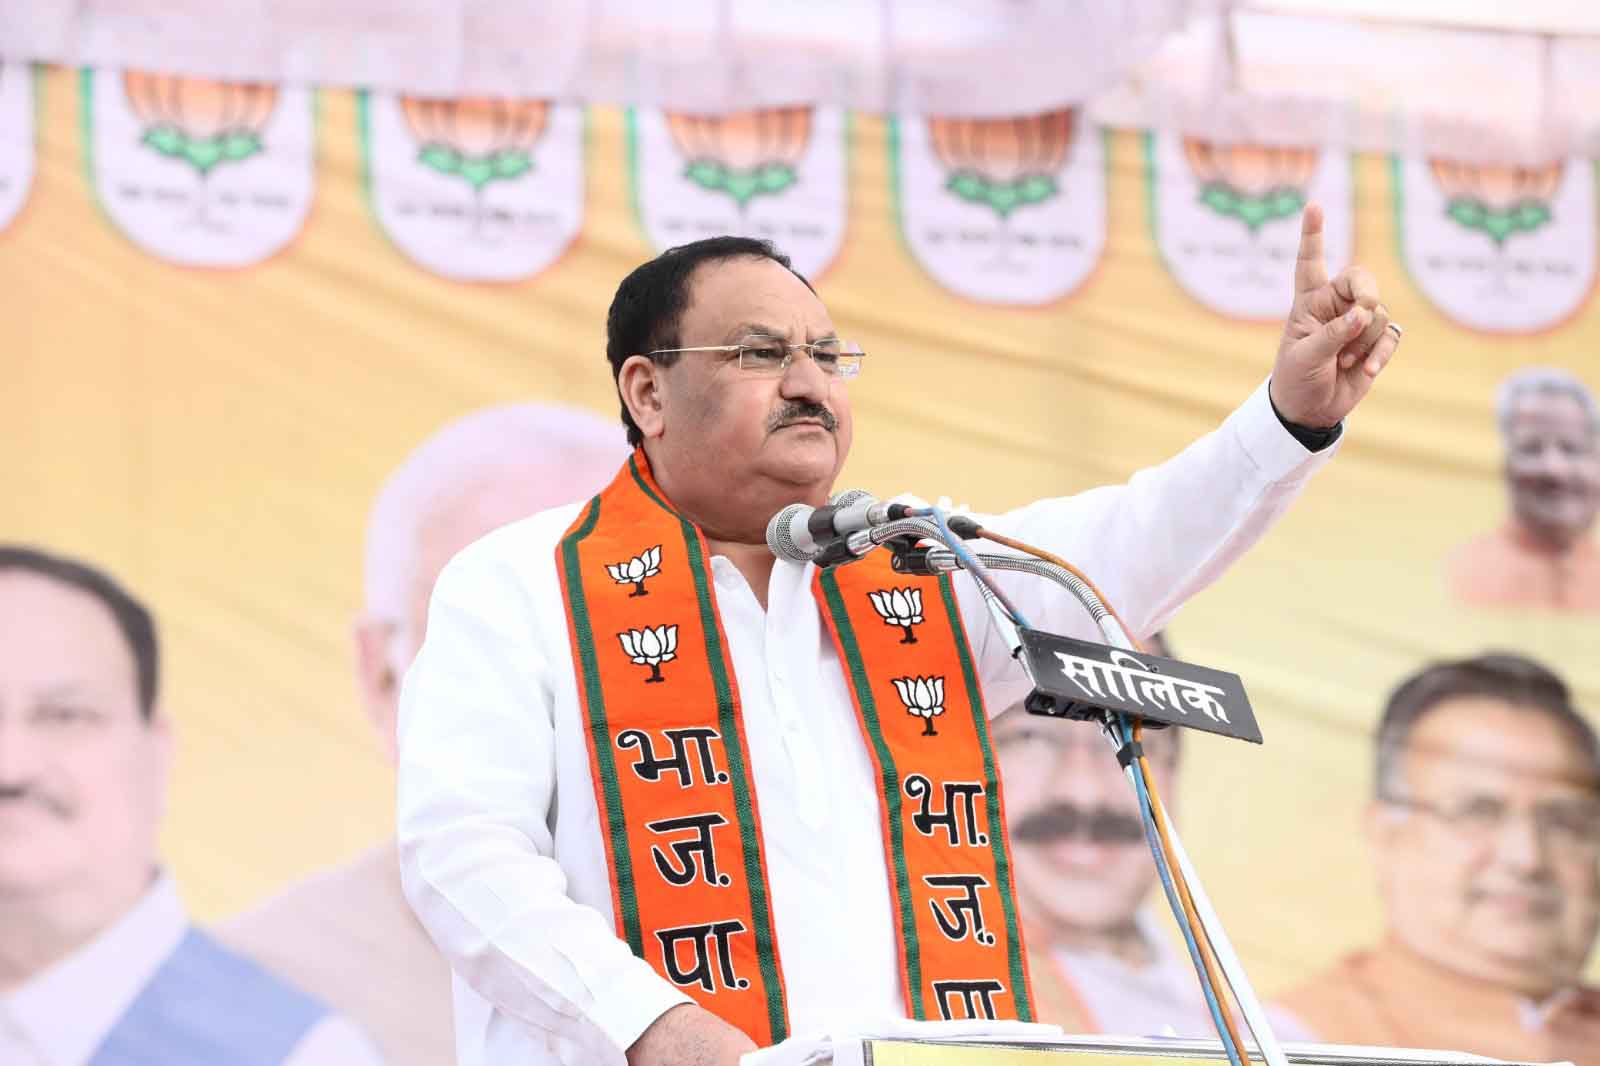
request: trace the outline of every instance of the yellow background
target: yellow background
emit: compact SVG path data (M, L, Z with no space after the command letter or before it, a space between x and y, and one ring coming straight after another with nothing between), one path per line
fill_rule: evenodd
M101 562L154 604L165 632L167 701L181 738L164 849L199 917L234 913L289 879L349 856L392 830L392 780L357 705L349 630L358 606L364 513L382 477L436 426L476 407L528 398L615 411L603 349L604 313L620 276L651 253L629 209L621 112L590 113L586 222L577 243L551 268L524 284L472 286L443 281L410 264L381 235L362 196L354 96L322 92L315 205L299 239L268 263L236 272L172 267L139 251L98 212L84 174L75 74L55 69L41 77L38 173L27 205L0 238L0 284L7 328L0 352L0 538L36 542ZM1261 989L1275 990L1377 934L1379 915L1357 819L1368 788L1371 729L1387 689L1426 658L1494 647L1526 650L1565 671L1591 711L1600 706L1600 619L1466 611L1446 599L1439 560L1457 542L1500 521L1504 504L1491 402L1497 381L1532 361L1572 367L1600 390L1600 300L1551 333L1512 339L1473 334L1426 304L1398 262L1385 159L1357 160L1356 258L1375 272L1407 339L1401 356L1351 423L1342 453L1261 547L1181 615L1170 631L1179 654L1244 676L1267 738L1264 748L1194 736L1179 797L1186 840ZM1268 373L1279 330L1227 320L1193 302L1162 267L1151 239L1139 136L1111 137L1108 241L1101 265L1079 292L1045 310L1008 310L972 304L937 287L908 255L894 227L883 120L859 115L851 123L850 219L842 253L819 287L842 331L874 354L853 392L858 438L842 484L957 499L987 511L1124 478L1216 425Z

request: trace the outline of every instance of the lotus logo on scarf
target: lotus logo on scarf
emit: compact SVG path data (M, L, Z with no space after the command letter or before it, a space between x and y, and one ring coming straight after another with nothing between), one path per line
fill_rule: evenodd
M1298 215L1307 202L1306 191L1318 166L1317 149L1249 144L1223 145L1191 137L1183 139L1184 155L1200 187L1200 201L1219 216L1241 220L1254 236L1264 224Z
M262 133L278 101L278 90L270 85L235 83L131 71L123 74L123 88L130 108L144 129L139 142L165 157L183 160L204 179L216 166L247 160L263 151Z
M400 102L405 121L419 145L418 162L443 175L459 177L478 195L492 182L513 180L535 169L531 152L546 129L549 106L545 101L513 100L480 97L443 100L404 96Z
M868 597L874 609L887 625L901 627L905 634L900 643L905 644L917 644L913 626L923 622L922 590L918 588L908 587L904 589L894 589L869 592Z
M1484 232L1500 248L1512 234L1534 232L1552 219L1550 202L1561 182L1564 165L1560 160L1538 167L1507 165L1475 165L1433 158L1429 164L1435 181L1447 199L1446 214L1465 229Z
M1075 111L1066 109L1037 115L995 119L955 118L929 118L927 123L932 149L949 175L945 188L963 201L989 206L1003 221L1018 207L1045 202L1059 195L1058 177L1072 144L1076 126Z
M629 594L630 598L647 595L648 591L644 585L645 580L658 574L661 560L661 545L657 545L638 554L630 559L626 563L606 565L607 572L616 583L621 585L634 584L634 591Z
M797 167L810 142L813 115L810 107L788 107L709 115L670 113L664 116L673 141L687 163L684 178L706 190L722 193L732 198L742 212L755 197L779 195L798 182Z
M900 699L909 714L920 717L924 720L923 736L936 736L933 719L944 714L944 677L909 677L891 679Z
M628 630L618 634L619 641L632 662L636 664L647 665L651 668L651 676L646 679L646 683L658 683L663 681L660 668L661 664L675 659L678 626L674 624Z

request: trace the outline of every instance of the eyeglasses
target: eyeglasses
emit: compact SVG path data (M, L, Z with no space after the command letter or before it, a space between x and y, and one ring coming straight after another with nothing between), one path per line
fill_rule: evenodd
M749 337L739 344L653 350L646 355L651 358L661 355L691 352L716 352L737 353L738 364L741 371L764 376L778 376L785 372L793 360L795 351L804 351L826 375L842 378L853 378L860 373L865 354L859 345L852 342L828 339L807 343L790 344L777 337Z
M1490 797L1475 797L1451 808L1427 801L1393 796L1379 797L1381 803L1428 814L1444 823L1463 836L1477 842L1490 840L1500 833L1511 819L1521 817L1529 820L1540 837L1554 845L1589 851L1600 850L1600 803L1551 803L1535 806L1525 812L1519 812L1503 801Z

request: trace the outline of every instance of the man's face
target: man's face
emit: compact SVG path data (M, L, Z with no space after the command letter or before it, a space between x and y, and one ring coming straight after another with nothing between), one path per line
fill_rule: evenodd
M13 570L0 572L0 900L15 901L75 894L92 898L131 891L154 869L170 751L169 734L163 718L146 723L138 706L136 670L131 651L108 610L94 597L48 578Z
M1600 849L1600 803L1591 769L1569 731L1549 717L1484 698L1462 698L1435 706L1417 725L1399 766L1398 803L1377 803L1368 818L1391 931L1417 953L1450 970L1540 996L1572 982L1593 944L1600 905L1597 853Z
M659 478L676 503L690 510L714 538L760 541L768 517L788 502L823 503L846 457L852 437L851 415L845 381L825 373L814 361L798 354L781 376L742 370L735 353L687 352L662 372L660 433L651 444ZM838 336L822 302L791 272L772 260L740 257L702 264L692 275L690 301L679 323L678 347L732 345L760 335L800 344Z
M583 499L602 489L616 470L597 456L580 461L495 465L453 493L435 501L420 523L408 583L408 613L404 620L365 618L356 625L358 666L366 710L392 763L394 759L400 681L423 644L432 590L444 566L460 551L492 531L553 506ZM619 452L617 460L619 466L626 452Z
M1137 800L1100 728L1094 724L1042 718L1014 708L995 719L991 727L1003 778L1009 837L1017 870L1017 889L1030 922L1051 931L1111 932L1129 927L1157 875L1144 838ZM1178 753L1172 730L1145 729L1143 741L1157 788L1170 809Z
M1543 541L1564 546L1583 536L1592 526L1600 507L1600 441L1581 403L1571 395L1555 392L1531 392L1523 394L1514 406L1506 430L1506 473L1513 511L1519 523Z

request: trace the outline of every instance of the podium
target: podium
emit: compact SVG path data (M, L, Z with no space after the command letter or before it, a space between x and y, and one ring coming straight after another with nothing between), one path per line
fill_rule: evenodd
M1215 1066L1228 1060L1219 1040L1142 1039L1101 1036L1066 1036L1042 1040L980 1039L964 1040L902 1037L841 1040L834 1043L832 1061L835 1066ZM1533 1066L1474 1055L1444 1051L1293 1043L1283 1045L1290 1063L1305 1066ZM1254 1063L1264 1061L1253 1045L1246 1049Z

